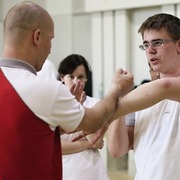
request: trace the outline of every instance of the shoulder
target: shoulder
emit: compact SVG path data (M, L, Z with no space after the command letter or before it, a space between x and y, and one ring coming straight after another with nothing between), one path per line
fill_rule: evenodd
M39 77L40 76L48 78L52 78L57 79L58 73L57 69L54 63L49 60L46 60L42 67L42 69L37 73Z

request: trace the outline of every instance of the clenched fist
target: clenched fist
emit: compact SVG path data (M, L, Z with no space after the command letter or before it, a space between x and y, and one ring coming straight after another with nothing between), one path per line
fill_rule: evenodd
M113 90L114 92L114 90L119 92L119 97L121 97L128 93L132 88L132 87L134 84L134 80L133 76L129 71L125 70L124 70L121 68L120 68L116 70L113 76L111 84L111 90Z

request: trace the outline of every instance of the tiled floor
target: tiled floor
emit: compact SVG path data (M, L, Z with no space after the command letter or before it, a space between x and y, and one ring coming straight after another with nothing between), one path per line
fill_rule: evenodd
M112 171L114 172L109 172L109 174L110 180L134 180L134 178L129 176L128 175L127 171Z

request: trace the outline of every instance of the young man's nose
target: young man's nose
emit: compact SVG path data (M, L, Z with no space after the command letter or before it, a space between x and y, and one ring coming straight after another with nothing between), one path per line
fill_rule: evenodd
M150 44L146 51L146 52L150 54L156 52L156 49L151 45L153 44Z

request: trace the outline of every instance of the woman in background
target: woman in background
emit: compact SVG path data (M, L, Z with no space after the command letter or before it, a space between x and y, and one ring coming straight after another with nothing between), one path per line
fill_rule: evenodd
M77 136L80 132L69 134L65 134L61 136L61 142L63 158L63 180L107 180L109 179L104 165L103 160L98 149L103 148L104 144L103 138L99 140L93 147L90 143L93 134L89 135L85 138L75 142L72 142L72 139ZM90 70L89 66L87 62L83 56L76 54L72 54L63 59L59 65L58 71L59 73L59 79L70 89L73 83L80 79L84 89L87 81ZM86 107L92 107L100 100L89 96L85 95L82 104Z

